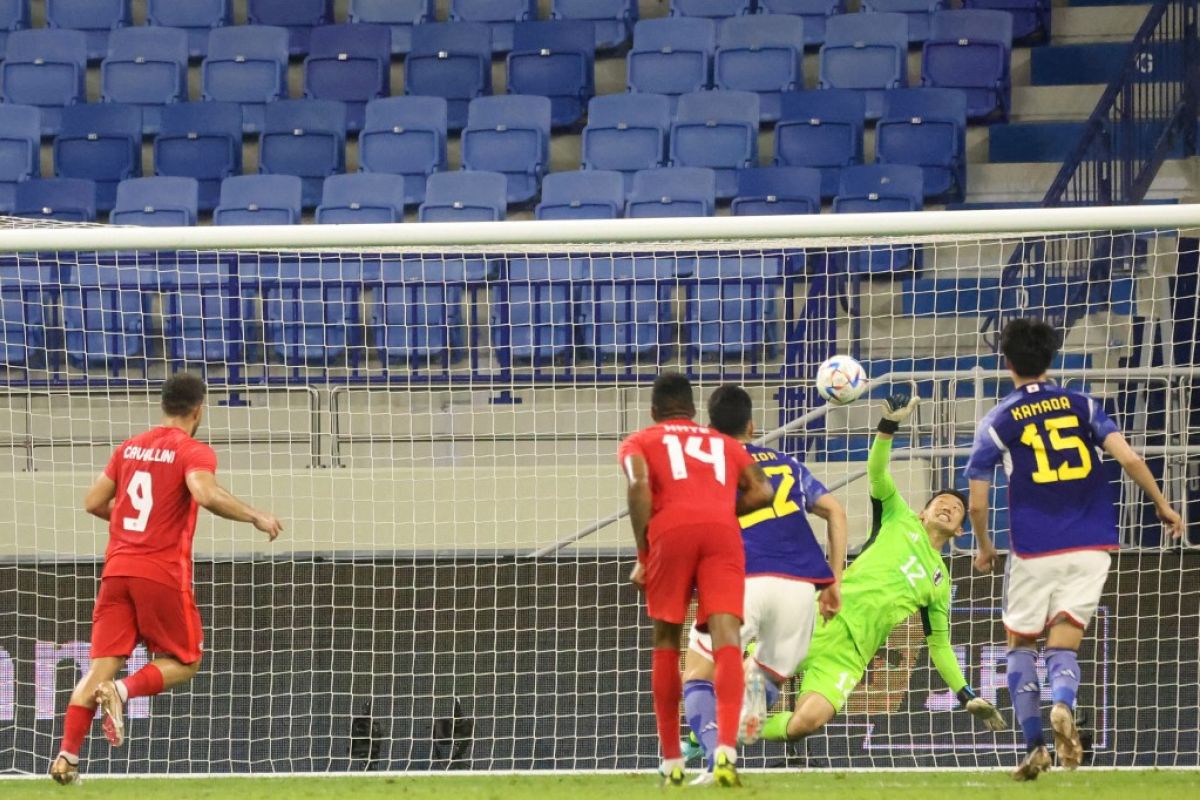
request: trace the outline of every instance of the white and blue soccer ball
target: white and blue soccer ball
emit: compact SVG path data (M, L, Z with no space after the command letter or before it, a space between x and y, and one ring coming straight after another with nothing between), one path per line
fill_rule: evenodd
M854 358L843 355L835 355L821 364L817 371L816 382L819 393L823 399L834 405L843 406L855 401L867 389L867 376L861 364Z

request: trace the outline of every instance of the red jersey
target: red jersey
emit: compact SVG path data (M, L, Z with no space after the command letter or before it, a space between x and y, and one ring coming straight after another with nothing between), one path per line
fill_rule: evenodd
M736 499L740 473L754 461L739 440L688 420L669 420L647 428L630 436L622 443L618 456L626 475L631 474L628 457L639 454L647 464L653 500L651 526L661 529L681 524L726 521L737 530Z
M102 577L140 577L190 591L192 579L192 543L199 509L186 484L186 476L196 470L216 472L217 460L214 451L179 428L162 425L130 439L117 448L103 473L116 483L115 503L110 520L110 537Z

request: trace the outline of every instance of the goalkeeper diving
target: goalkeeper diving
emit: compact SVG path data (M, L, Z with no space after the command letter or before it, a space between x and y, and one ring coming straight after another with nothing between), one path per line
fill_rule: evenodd
M946 543L961 533L968 506L962 494L950 488L937 491L919 514L910 508L898 492L889 468L893 437L918 404L919 398L895 395L887 399L868 458L868 472L873 512L872 536L861 553L842 578L842 608L835 617L818 625L807 655L799 670L803 675L795 710L771 716L763 728L762 738L775 741L800 739L819 730L841 710L876 653L885 643L893 629L919 611L931 659L944 682L954 691L962 707L993 732L1007 728L1005 720L993 705L973 692L962 673L949 639L950 575L939 553Z

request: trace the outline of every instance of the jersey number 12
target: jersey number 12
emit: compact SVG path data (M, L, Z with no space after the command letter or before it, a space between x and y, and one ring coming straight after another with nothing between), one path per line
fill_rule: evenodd
M724 449L724 441L718 437L689 436L683 444L675 434L665 434L662 440L667 449L673 478L677 480L684 480L689 477L686 456L705 464L711 465L718 483L726 485L726 467ZM709 449L705 450L705 442Z

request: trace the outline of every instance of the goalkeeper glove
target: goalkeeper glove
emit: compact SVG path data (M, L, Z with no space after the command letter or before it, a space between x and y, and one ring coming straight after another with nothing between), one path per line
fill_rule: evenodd
M1007 724L1002 714L988 701L977 696L969 686L962 689L957 693L957 697L962 707L974 717L983 723L985 727L992 731L1002 731L1007 729Z
M906 394L900 393L891 396L882 403L883 414L876 429L882 433L893 435L898 431L901 423L908 419L916 408L920 401L920 397L914 396L910 399Z

